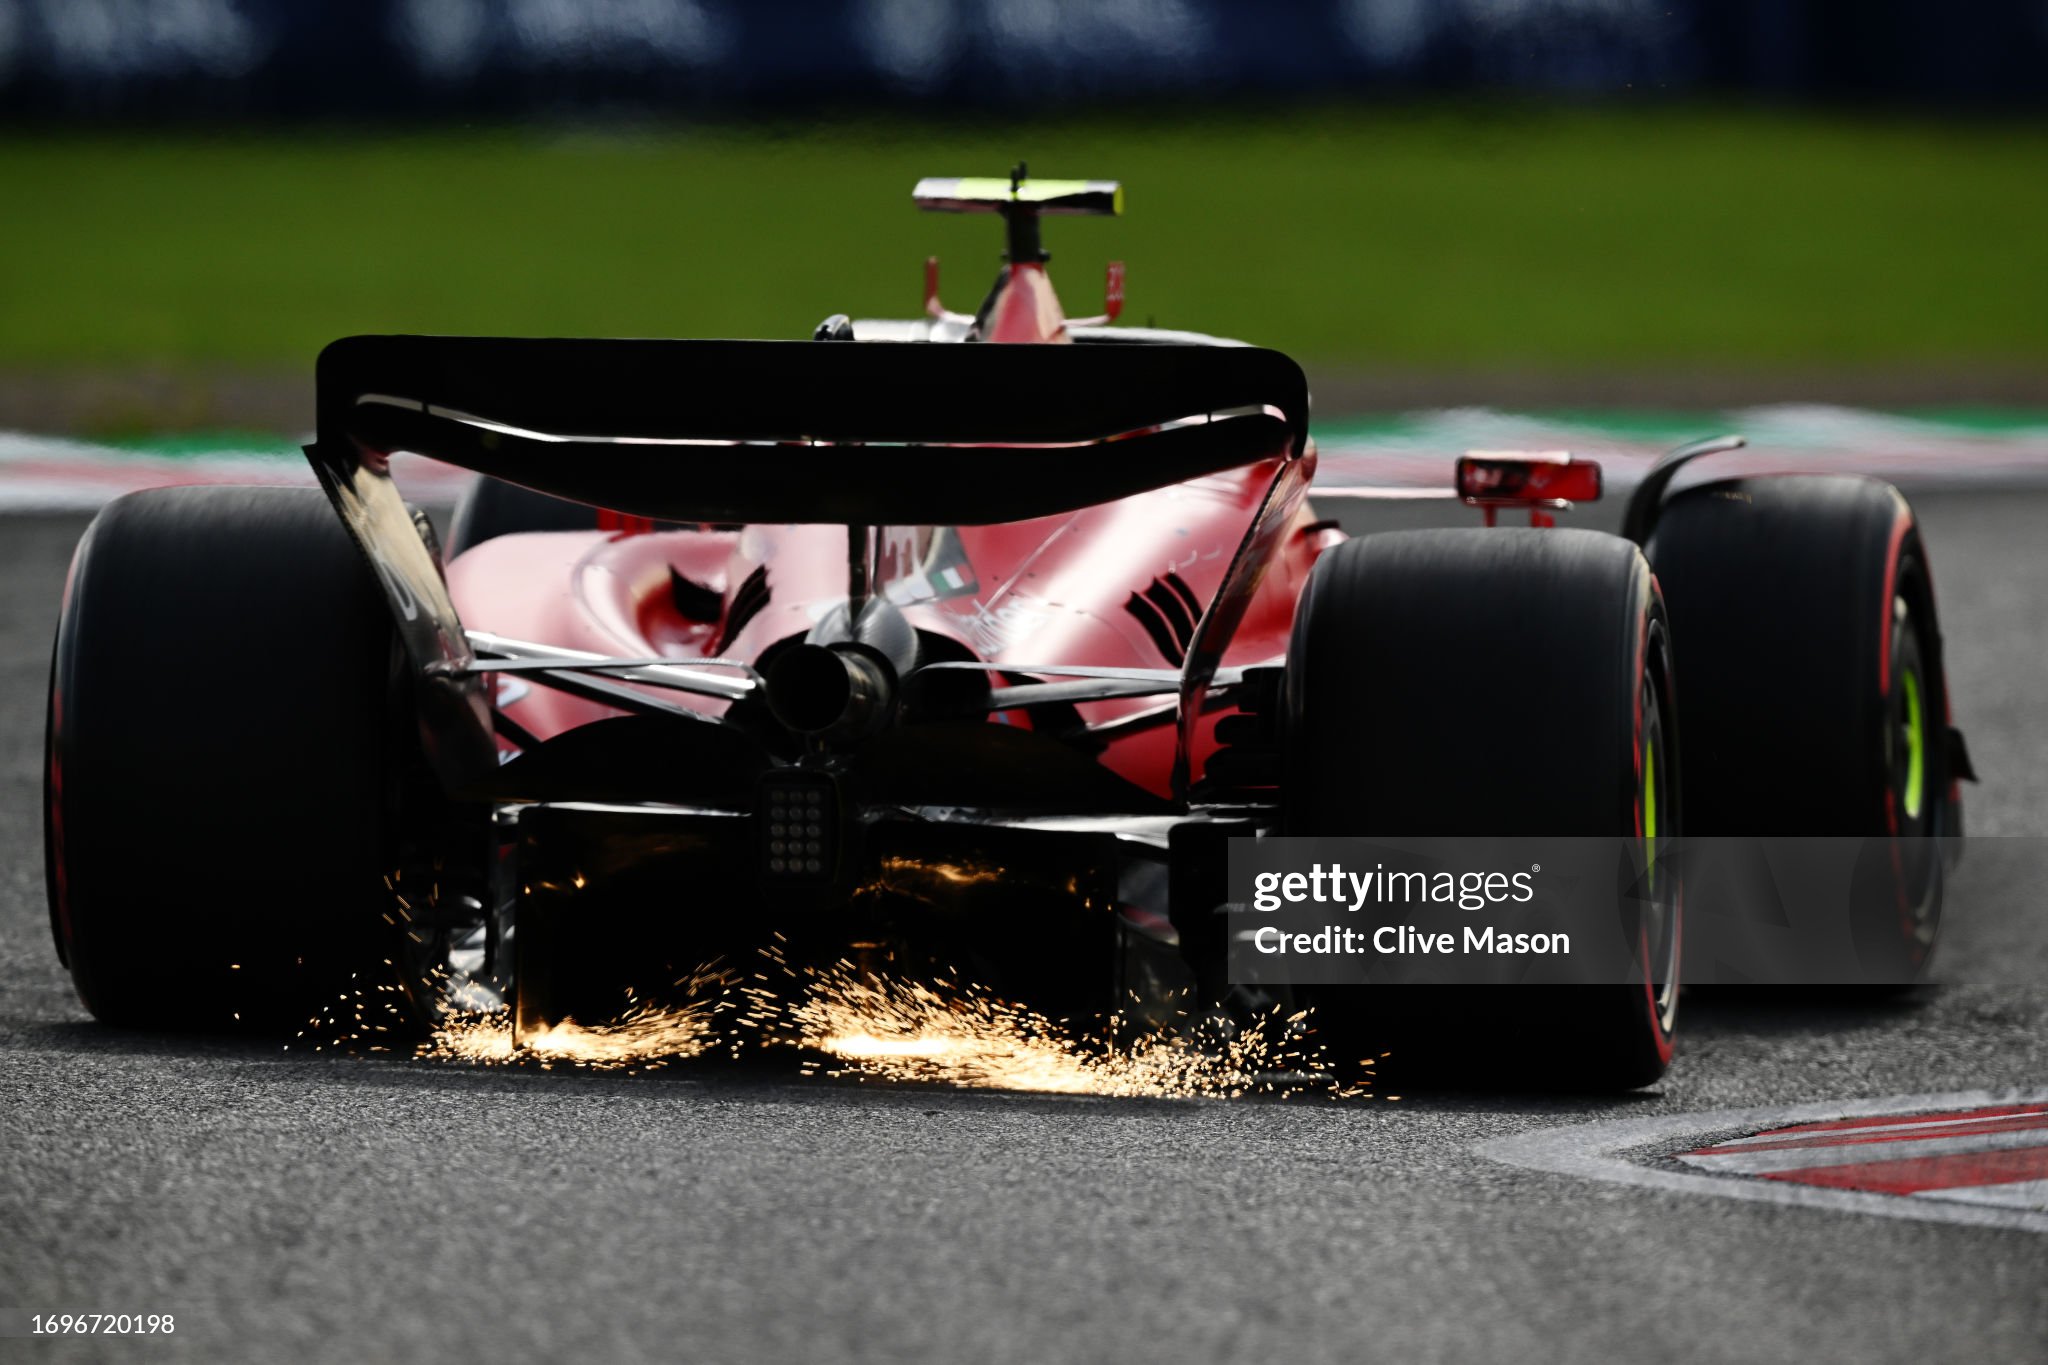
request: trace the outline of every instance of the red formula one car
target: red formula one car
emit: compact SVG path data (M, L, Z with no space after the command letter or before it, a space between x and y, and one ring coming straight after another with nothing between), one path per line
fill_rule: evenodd
M424 1021L451 999L512 1002L522 1032L656 995L691 965L779 936L787 951L948 964L1065 1017L1110 1011L1135 990L1181 981L1222 1009L1226 841L1248 833L1669 835L1677 829L1873 834L1954 832L1956 775L1930 577L1912 512L1888 486L1853 478L1747 479L1666 493L1693 449L1670 456L1633 494L1621 535L1522 526L1347 535L1310 504L1316 465L1304 376L1287 356L1208 336L1114 326L1120 267L1105 318L1065 320L1039 246L1042 215L1117 212L1115 184L1034 180L925 180L921 207L1001 215L1008 263L975 315L944 311L930 270L925 318L874 323L833 316L806 342L349 337L326 348L318 368L317 491L204 488L146 491L106 507L77 547L55 651L48 742L47 861L55 941L88 1008L110 1023L193 1026L295 1023L335 993L382 988ZM1450 1066L1547 1084L1629 1086L1655 1079L1670 1059L1681 939L1675 884L1637 908L1642 985L1407 992L1396 1009L1361 987L1315 991L1318 1025L1336 1040L1402 1035ZM1466 501L1548 514L1598 492L1598 468L1553 456L1487 455L1458 466ZM455 517L447 553L388 478L394 451L426 453L483 474ZM1899 861L1887 949L1916 964L1930 947L1942 897L1939 860Z

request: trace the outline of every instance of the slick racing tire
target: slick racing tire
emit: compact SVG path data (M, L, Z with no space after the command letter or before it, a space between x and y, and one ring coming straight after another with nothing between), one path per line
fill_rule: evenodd
M597 508L544 494L487 475L474 479L459 501L450 525L447 550L450 559L486 541L508 534L542 531L587 531L600 529L600 515Z
M1690 834L1698 836L1854 836L1868 839L1849 902L1860 967L1878 984L1907 984L1925 972L1939 928L1944 892L1943 850L1960 832L1959 749L1953 751L1941 638L1926 554L1912 509L1896 490L1877 480L1848 476L1779 476L1718 481L1678 494L1663 508L1645 547L1685 653L1687 756L1682 793Z
M88 527L74 554L53 655L46 741L45 856L53 934L82 1002L106 1023L157 1028L276 1030L301 1025L340 997L391 983L396 931L383 878L393 866L390 785L416 736L394 712L400 665L394 629L369 567L318 490L183 486L135 493L111 502Z
M1317 562L1298 609L1284 678L1283 832L1327 836L1670 836L1678 833L1678 751L1670 634L1656 584L1633 543L1580 530L1477 529L1394 532L1346 542ZM1624 908L1631 952L1645 964L1642 983L1574 986L1342 986L1303 991L1336 1061L1386 1051L1404 1086L1468 1084L1547 1089L1624 1089L1656 1081L1670 1063L1678 993L1679 903L1674 885L1661 885L1647 902Z

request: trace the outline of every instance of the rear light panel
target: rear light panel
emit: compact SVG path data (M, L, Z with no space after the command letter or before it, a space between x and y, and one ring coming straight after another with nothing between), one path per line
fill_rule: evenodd
M755 820L758 832L759 869L769 883L796 886L830 883L838 869L842 830L841 805L836 787L828 775L796 769L781 769L764 778L758 790Z

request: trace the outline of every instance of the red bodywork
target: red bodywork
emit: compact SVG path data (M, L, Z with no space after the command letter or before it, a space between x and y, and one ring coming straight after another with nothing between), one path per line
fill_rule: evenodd
M884 530L883 583L918 629L952 639L992 664L1173 667L1181 660L1163 651L1146 621L1163 620L1184 649L1187 635L1147 594L1181 595L1176 576L1196 605L1187 622L1213 597L1274 470L1257 465L1069 514L956 532L973 590L924 600L900 571L890 574L890 555L931 543L932 531L902 528ZM451 592L464 621L481 630L610 656L755 659L771 644L808 631L822 612L846 597L845 530L831 526L751 526L738 531L552 532L500 537L459 556L447 569ZM1297 598L1316 555L1343 536L1315 523L1304 505L1286 526L1223 662L1233 665L1278 662L1284 656ZM506 715L540 739L617 712L596 703L506 677L497 696ZM1169 794L1176 731L1164 723L1134 728L1109 744L1101 759L1112 770L1161 795ZM671 572L719 592L726 609L718 623L690 620L678 609ZM1096 723L1150 712L1171 719L1173 699L1140 697L1083 703L1082 718ZM770 597L727 641L723 637L737 593L765 566ZM1197 775L1213 743L1205 723L1193 756ZM670 699L716 712L726 703L670 693ZM1022 713L998 713L992 723L1030 724Z
M1195 624L1223 587L1227 572L1280 467L1270 461L1071 513L998 525L957 528L881 528L876 583L917 629L951 640L990 664L1172 668L1181 665ZM478 545L448 565L449 588L462 620L472 629L611 656L756 660L770 645L804 633L847 592L847 531L836 525L783 525L653 532L615 518L608 530L507 535ZM1284 658L1298 596L1317 554L1344 538L1301 503L1278 527L1222 665L1277 663ZM1170 695L1081 703L1081 717L1090 724L1147 716L1110 739L1100 759L1111 770L1164 797L1174 791L1175 701ZM1067 344L1065 319L1042 263L1014 264L986 316L987 343ZM540 740L615 713L611 708L507 676L499 680L497 700L505 715ZM693 619L678 607L676 576L717 593L723 605L717 621ZM1190 748L1192 776L1200 776L1220 711L1204 716ZM669 693L670 699L716 713L727 703ZM1004 712L990 723L1031 724L1023 712ZM927 573L941 548L951 572ZM860 477L857 453L848 453L848 477ZM764 571L768 598L757 606Z

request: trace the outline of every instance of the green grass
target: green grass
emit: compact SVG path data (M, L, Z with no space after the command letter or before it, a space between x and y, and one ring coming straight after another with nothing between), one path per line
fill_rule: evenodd
M1119 176L1129 186L1127 219L1051 221L1046 232L1070 312L1094 312L1105 258L1130 261L1128 320L1200 328L1278 345L1321 365L1623 367L1909 364L2048 361L2048 125L1983 125L1704 111L1341 110L1200 121L1123 116L1016 126L836 122L817 127L612 134L510 131L222 136L0 136L0 365L65 367L146 364L299 367L331 337L358 331L800 337L827 312L908 317L917 307L922 256L942 255L949 303L972 308L995 266L1000 234L991 220L914 215L907 190L919 174L999 173L1021 152L1041 174Z

